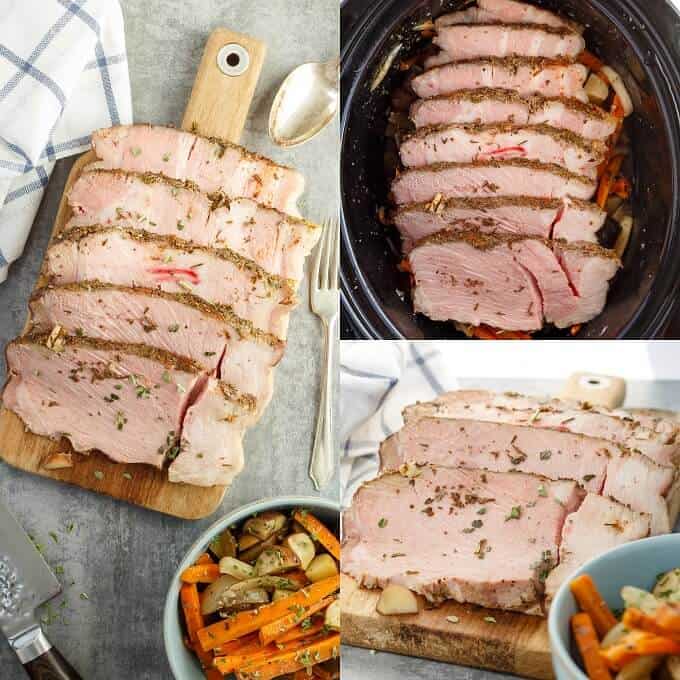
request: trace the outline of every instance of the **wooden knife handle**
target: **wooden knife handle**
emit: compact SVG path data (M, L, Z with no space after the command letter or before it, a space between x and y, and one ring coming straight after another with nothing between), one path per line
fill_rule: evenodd
M24 664L24 667L30 678L34 680L82 680L81 676L77 672L65 659L55 647L51 647L50 649L34 659Z

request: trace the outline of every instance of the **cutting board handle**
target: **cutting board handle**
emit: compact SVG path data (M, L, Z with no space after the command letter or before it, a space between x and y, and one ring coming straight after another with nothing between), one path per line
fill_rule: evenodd
M260 41L246 35L234 32L224 28L218 28L210 35L195 79L190 99L182 123L182 128L208 136L218 137L239 144L266 54L266 45Z

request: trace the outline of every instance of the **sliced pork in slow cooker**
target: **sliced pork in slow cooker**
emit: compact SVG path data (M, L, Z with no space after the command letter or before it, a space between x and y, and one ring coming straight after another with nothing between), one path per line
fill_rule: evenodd
M593 203L571 198L559 199L549 199L524 197L500 196L485 198L451 198L400 207L395 213L393 219L402 236L403 250L407 254L418 241L445 229L461 230L473 227L484 233L502 233L560 239L571 241L597 242L597 233L605 223L606 213Z
M435 128L424 128L404 141L400 147L400 158L405 167L420 167L444 162L465 163L490 159L523 158L561 166L574 173L596 179L598 167L606 157L607 146L601 142L584 140L576 135L544 125L533 126L495 125L485 126L452 125Z
M500 59L490 57L456 62L432 68L415 77L412 82L412 87L417 96L425 98L449 94L461 90L481 88L501 88L515 91L524 96L539 94L546 97L573 97L584 102L589 101L583 88L587 74L586 66L564 60L550 60L527 57L515 57Z
M343 516L342 570L367 587L383 587L390 583L401 584L437 603L449 599L490 607L540 614L542 610L542 580L556 561L561 529L567 516L580 503L580 493L575 482L551 480L521 473L502 473L428 466L420 469L417 476L409 478L398 473L386 474L363 485L355 495L351 507Z
M510 330L538 330L546 320L559 328L586 321L600 312L605 302L608 284L621 264L612 253L592 244L569 244L570 258L558 259L553 242L530 238L506 236L484 236L473 231L441 232L422 241L407 255L414 281L414 309L436 320L455 320L476 325L485 324Z

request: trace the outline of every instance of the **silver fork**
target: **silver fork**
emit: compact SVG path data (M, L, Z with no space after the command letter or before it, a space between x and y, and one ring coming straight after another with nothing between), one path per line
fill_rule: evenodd
M339 307L338 274L339 262L339 226L336 219L327 219L322 226L322 236L314 260L310 283L310 299L312 311L321 319L324 329L323 370L320 389L320 402L313 451L309 470L309 474L317 490L324 489L334 474L335 444L332 413L333 409L335 352L337 343L337 322Z

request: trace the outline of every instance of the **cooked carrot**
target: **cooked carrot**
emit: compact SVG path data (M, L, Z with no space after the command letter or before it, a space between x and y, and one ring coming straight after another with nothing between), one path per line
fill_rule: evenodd
M270 680L284 674L293 673L338 656L340 649L340 634L336 634L311 643L296 651L278 654L259 664L250 665L247 669L241 669L236 673L238 680Z
M630 181L626 178L622 176L618 176L614 181L611 186L611 194L615 195L621 198L626 199L630 197L632 189Z
M613 614L599 592L594 582L590 576L586 574L582 574L571 582L570 587L573 594L582 610L590 615L596 630L601 639L604 637L608 631L616 625L617 621Z
M412 273L410 262L407 258L403 258L397 265L397 269L402 272L407 273Z
M181 580L186 583L211 583L217 580L220 577L219 564L199 564L188 568L181 574Z
M309 680L309 677L306 670L305 669L301 669L301 670L296 671L293 676L293 680Z
M259 638L262 645L266 645L279 640L279 638L297 626L305 619L329 606L336 599L333 597L328 597L308 607L299 607L283 617L261 627L259 633Z
M263 626L286 615L294 607L302 606L307 607L323 599L339 589L339 576L335 575L317 582L292 594L288 597L250 611L239 612L233 618L210 625L198 631L198 639L203 649L207 651L232 640L242 637L259 629Z
M266 660L274 656L298 650L304 647L308 641L302 640L298 640L286 644L276 645L272 644L249 653L239 653L232 655L220 656L215 658L215 666L224 674L235 672L240 669L244 669L254 665L258 665L262 663Z
M287 632L278 638L276 642L283 643L299 639L310 637L320 632L324 627L324 618L323 617L312 618L310 625L304 625L304 621Z
M604 209L606 203L611 191L615 176L619 173L623 159L623 155L615 155L610 160L601 178L598 188L596 201L599 207Z
M222 680L223 676L221 672L215 668L209 668L204 671L205 673L206 680Z
M259 637L258 633L252 633L252 634L230 641L216 647L212 650L215 655L226 655L240 653L247 653L256 651L262 648L262 646L259 641Z
M180 601L184 616L189 639L192 644L196 642L198 629L199 630L205 626L201 612L199 597L197 587L195 583L184 583L180 589Z
M599 643L593 622L589 614L584 612L580 612L573 616L571 620L571 625L573 634L587 672L588 677L592 680L611 680L611 675L604 661L599 653Z
M664 603L656 610L656 616L659 626L673 636L680 636L680 604L676 603Z
M629 663L640 656L659 655L680 655L680 642L645 631L633 630L628 633L616 643L600 651L600 656L612 670L619 671Z
M308 531L313 539L319 541L324 548L337 560L340 560L340 543L334 534L321 522L313 515L305 511L296 511L293 518Z
M210 555L206 552L201 554L198 558L195 563L196 565L207 564L212 564L215 562L214 561Z
M584 49L577 57L577 61L582 64L586 66L591 70L595 72L607 82L608 82L606 78L599 73L604 65L602 61L589 51Z
M621 121L625 116L625 112L621 100L619 96L615 94L613 98L611 107L609 112Z
M471 327L471 333L473 337L484 340L527 340L532 339L531 334L520 331L504 331L499 329L495 329L483 324L482 325Z
M649 632L658 635L666 637L680 643L680 609L671 605L664 604L659 606L654 614L647 614L636 608L629 608L624 612L623 621L624 625L629 628ZM678 613L673 614L673 609L678 610Z

